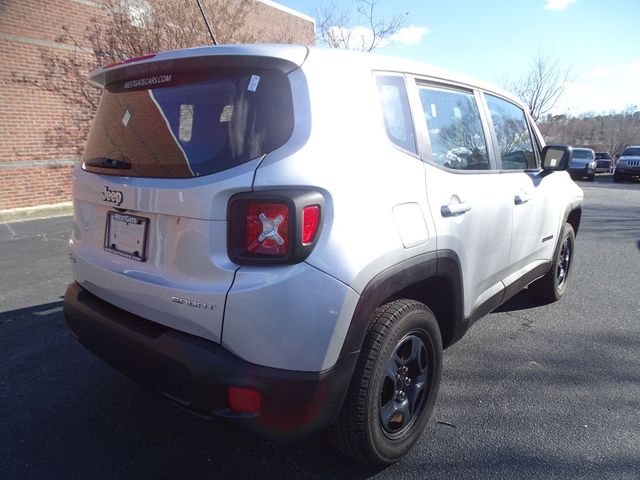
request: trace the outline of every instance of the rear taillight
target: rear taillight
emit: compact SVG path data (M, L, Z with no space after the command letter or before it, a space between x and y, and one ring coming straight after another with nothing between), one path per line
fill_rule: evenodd
M302 220L302 244L308 244L312 243L319 227L320 219L320 209L319 205L312 205L303 207Z
M246 204L245 220L246 224L245 235L245 247L247 252L251 254L274 256L283 256L288 253L289 245L289 233L288 229L289 215L289 207L285 204L251 202Z
M322 195L316 192L292 190L273 192L261 192L238 194L230 200L228 214L228 247L229 257L237 264L294 263L302 261L309 255L316 243L322 222L322 210L324 203Z

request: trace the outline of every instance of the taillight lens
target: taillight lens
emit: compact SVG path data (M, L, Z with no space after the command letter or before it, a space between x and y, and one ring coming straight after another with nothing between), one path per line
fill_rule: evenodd
M286 204L272 203L261 203L254 202L246 204L245 232L245 247L247 252L251 254L275 256L283 256L288 253L289 245L289 233L288 229L289 217L289 209Z
M302 243L306 245L312 243L318 230L320 222L320 209L319 205L311 205L303 208L302 219Z
M324 197L318 192L300 189L238 193L230 199L228 211L228 228L227 245L229 257L233 262L242 265L280 264L292 264L304 261L313 250L320 235L323 219Z

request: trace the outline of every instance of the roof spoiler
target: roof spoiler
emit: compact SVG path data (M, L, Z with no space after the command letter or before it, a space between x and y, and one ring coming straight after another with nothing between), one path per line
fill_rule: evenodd
M96 85L103 87L116 82L137 79L163 73L173 73L211 68L228 68L232 67L251 68L268 68L287 74L298 68L304 63L309 51L308 47L297 45L225 45L221 46L202 47L158 53L130 59L105 67L98 68L89 74L89 80Z

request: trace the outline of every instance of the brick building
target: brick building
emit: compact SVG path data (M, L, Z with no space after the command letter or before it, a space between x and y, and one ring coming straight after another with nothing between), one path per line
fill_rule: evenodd
M95 57L87 50L90 46L87 34L95 23L107 21L108 16L99 1L81 0L0 0L0 215L17 208L56 204L70 201L71 171L80 154L91 118L89 113L64 99L60 94L47 91L47 58L63 57L83 59L86 64ZM255 0L242 22L242 28L250 32L257 41L313 44L315 37L313 19L270 0ZM153 11L155 0L121 0L122 9L128 9L133 23L139 20L138 16ZM214 0L202 0L204 7L212 8ZM189 22L203 22L200 16L194 16Z

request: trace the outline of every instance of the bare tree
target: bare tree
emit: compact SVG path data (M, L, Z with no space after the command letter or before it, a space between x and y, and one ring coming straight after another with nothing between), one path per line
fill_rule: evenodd
M332 3L321 5L316 12L316 20L317 38L320 43L330 47L370 52L388 43L389 39L405 25L407 14L402 15L398 14L386 19L378 16L376 9L378 0L358 0L353 2L351 8L345 8ZM355 12L353 7L355 3Z
M552 110L565 90L567 84L570 80L572 70L563 66L549 55L539 51L533 58L529 70L518 79L503 81L505 89L514 93L528 106L533 119L537 121L541 117Z
M86 31L78 38L73 35L69 26L63 26L58 41L76 47L67 52L55 52L49 49L41 49L41 70L35 75L13 73L13 80L50 93L62 99L69 107L69 113L53 126L46 140L59 147L75 145L79 155L88 132L89 124L98 104L100 91L87 81L87 73L99 66L154 52L211 44L211 40L195 0L98 0L99 8ZM246 26L247 16L256 10L257 0L202 0L202 4L219 43L254 43L263 32Z
M606 151L612 154L620 153L629 144L636 143L640 137L640 109L636 106L631 106L622 112L613 112L605 114L586 113L576 117L569 117L565 115L549 115L540 118L539 127L549 143L564 143L576 146L593 148L597 151Z

